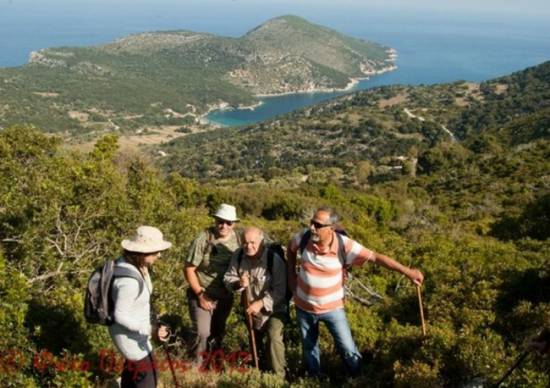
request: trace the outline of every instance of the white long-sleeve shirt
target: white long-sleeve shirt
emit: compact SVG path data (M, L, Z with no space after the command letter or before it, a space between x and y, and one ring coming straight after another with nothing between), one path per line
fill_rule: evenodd
M150 298L152 291L152 285L148 275L146 275L144 281L143 288L140 295L140 285L137 279L126 277L114 278L111 291L114 302L114 322L109 328L109 332L114 343L117 348L127 360L137 361L145 357L152 352L150 312L151 311ZM140 276L142 275L136 267L128 263L123 259L118 259L115 265L124 267L134 271Z

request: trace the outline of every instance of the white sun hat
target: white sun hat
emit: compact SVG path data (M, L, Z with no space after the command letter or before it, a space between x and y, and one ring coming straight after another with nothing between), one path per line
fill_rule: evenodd
M135 235L130 239L123 240L121 244L122 248L130 252L145 253L151 253L165 250L171 247L172 243L164 240L162 232L157 228L150 226L142 226L138 227Z
M214 217L228 221L230 221L234 222L239 221L236 214L236 208L233 206L228 204L222 203L219 207L214 215Z

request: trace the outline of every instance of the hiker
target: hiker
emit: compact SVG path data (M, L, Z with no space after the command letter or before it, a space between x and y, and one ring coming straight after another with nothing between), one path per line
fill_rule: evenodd
M301 336L303 356L308 373L313 376L320 376L320 351L318 342L319 330L319 322L324 322L334 340L337 349L344 363L348 374L354 376L360 372L362 357L353 340L344 309L344 290L343 286L345 267L351 265L361 265L368 260L392 270L403 274L416 284L423 284L423 275L419 270L409 268L389 257L367 249L357 242L343 235L338 235L335 231L338 218L334 210L328 207L321 207L316 210L308 228L295 235L289 243L287 251L289 288L293 291L298 324ZM298 274L296 274L296 260L300 246L304 246ZM343 266L339 254L339 240L344 243L343 251L345 262ZM301 239L308 235L307 244Z
M225 286L223 278L233 254L240 246L240 234L234 230L235 223L239 221L234 206L222 203L214 214L214 226L200 233L191 244L185 263L184 274L189 286L187 290L187 297L194 338L190 347L190 352L197 365L201 362L201 358L205 358L205 352L220 349L225 332L225 325L233 304L233 295Z
M149 226L139 226L133 239L124 239L121 244L123 251L122 257L116 260L115 266L123 267L139 274L139 278L129 277L116 277L113 281L111 291L112 299L114 303L114 323L109 326L109 333L115 345L125 359L124 367L121 378L121 388L134 387L157 387L157 372L152 352L151 336L154 332L158 340L164 342L168 339L169 331L167 327L163 325L153 329L151 323L151 305L150 300L153 289L149 271L151 267L161 256L161 252L171 247L171 243L164 240L163 235L159 229ZM142 284L137 279L143 279Z
M224 277L224 281L229 290L235 291L248 292L249 306L244 313L252 315L253 329L256 344L260 344L260 359L268 370L272 371L281 376L285 376L285 348L283 340L283 330L287 315L287 301L285 296L287 287L286 278L286 265L283 258L273 250L269 249L264 241L264 234L259 228L252 227L245 229L243 235L242 247L233 255L228 269ZM266 346L261 345L267 335Z

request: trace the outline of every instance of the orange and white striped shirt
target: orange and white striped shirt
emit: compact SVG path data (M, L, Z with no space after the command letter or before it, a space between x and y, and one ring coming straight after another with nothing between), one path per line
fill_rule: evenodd
M327 313L343 307L344 290L343 285L343 266L338 256L339 242L335 235L328 250L322 253L319 246L310 239L301 256L301 262L298 275L297 288L294 298L295 305L305 311L317 314ZM341 236L345 245L346 265L360 265L367 261L375 261L375 253L357 242L345 236ZM294 253L298 253L301 238L308 229L304 229L292 239L289 248Z

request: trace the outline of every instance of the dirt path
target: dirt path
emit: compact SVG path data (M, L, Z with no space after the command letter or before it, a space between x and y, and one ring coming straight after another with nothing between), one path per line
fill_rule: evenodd
M422 122L427 121L423 117L415 115L407 108L404 108L404 112L406 113L408 117L415 119L417 119ZM456 142L457 140L453 133L444 125L443 124L439 124L444 131L448 134L451 139L452 142Z

